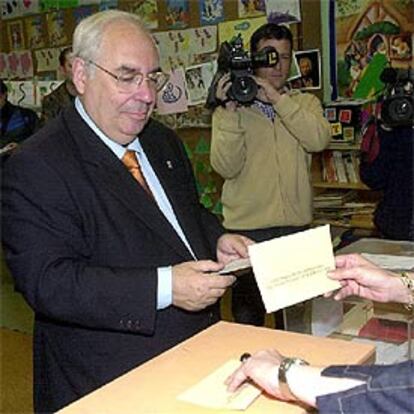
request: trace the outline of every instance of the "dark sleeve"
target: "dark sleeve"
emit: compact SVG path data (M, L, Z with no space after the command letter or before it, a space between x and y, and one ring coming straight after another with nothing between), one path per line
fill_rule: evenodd
M48 121L53 118L56 117L57 113L57 109L59 106L54 100L52 94L52 93L49 94L43 97L41 114L41 118L40 122L42 126Z
M384 413L397 414L414 412L414 361L407 361L402 363L390 365L344 366L335 366L329 367L322 372L322 375L333 377L343 377L364 380L366 384L342 392L321 396L317 398L317 405L320 414L335 414Z
M28 109L27 108L25 115L25 116L27 120L27 124L30 131L30 135L34 134L39 128L40 126L40 121L35 111Z
M362 182L363 182L372 189L377 190L381 190L386 185L389 171L389 153L387 150L387 142L382 134L378 133L374 139L378 140L379 151L374 160L369 160L369 154L361 153L360 176ZM377 131L381 127L376 127Z

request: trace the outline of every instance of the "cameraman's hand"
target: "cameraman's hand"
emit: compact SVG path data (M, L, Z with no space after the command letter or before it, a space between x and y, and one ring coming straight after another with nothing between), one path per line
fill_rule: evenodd
M257 99L262 100L260 101L267 102L273 104L277 104L280 99L283 95L276 89L275 89L267 79L256 76L254 76L254 78L259 87L259 89L257 95Z
M221 77L217 83L216 94L216 98L220 101L226 102L225 104L225 108L234 111L236 110L238 106L237 102L228 99L227 93L231 86L230 73L227 73Z

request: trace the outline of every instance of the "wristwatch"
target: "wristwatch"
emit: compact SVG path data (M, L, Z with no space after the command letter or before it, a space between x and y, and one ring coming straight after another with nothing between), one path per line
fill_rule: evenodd
M288 384L287 378L287 374L290 368L295 365L297 366L303 365L301 366L309 365L309 363L303 359L286 357L282 361L279 367L278 375L279 385L279 389L284 397L289 400L297 400L297 398L292 392Z

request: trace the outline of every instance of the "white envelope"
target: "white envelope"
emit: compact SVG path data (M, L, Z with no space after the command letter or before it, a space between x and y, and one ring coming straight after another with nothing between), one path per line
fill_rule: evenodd
M251 245L248 248L253 271L267 312L272 312L304 301L322 294L338 289L340 286L339 282L327 278L327 271L335 268L334 257L330 233L329 225L326 225L290 235Z

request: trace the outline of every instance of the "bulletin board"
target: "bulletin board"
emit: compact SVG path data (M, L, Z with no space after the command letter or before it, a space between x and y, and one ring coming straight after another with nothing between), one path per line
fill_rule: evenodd
M217 20L203 21L206 4L215 2L188 0L188 8L173 14L172 9L179 0L42 0L28 2L23 2L12 0L2 0L2 18L0 22L0 77L16 81L16 94L24 94L24 102L15 102L26 106L39 107L43 96L58 86L58 56L61 49L70 45L73 31L76 25L82 18L105 8L115 8L141 14L145 8L145 19L155 38L160 41L161 56L165 55L162 50L162 40L168 36L186 38L186 30L192 30L206 42L211 41L208 35L217 36L215 31L220 32L221 23L240 19L240 3L246 3L244 12L253 14L251 8L248 12L247 6L265 4L265 0L252 2L245 0L226 0L219 2L223 4L222 21ZM188 107L185 112L154 116L176 130L183 141L190 159L193 165L201 201L206 207L221 215L220 193L223 181L211 168L209 161L211 114L204 107L203 96L197 96L195 87L192 99L199 103ZM297 0L300 4L300 22L289 24L294 37L294 47L295 51L319 50L322 55L321 29L320 15L320 0ZM198 67L192 62L184 62L192 67L191 72L196 75L207 67ZM323 84L320 88L310 91L321 99L323 95ZM266 15L259 12L250 18L266 20ZM12 76L4 76L11 64L16 71L8 71ZM215 40L213 53L218 51L218 41ZM202 65L205 58L201 55L198 63ZM33 96L29 99L31 87L34 91ZM288 0L278 2L289 4ZM21 8L15 11L12 7ZM204 50L209 48L203 44Z

